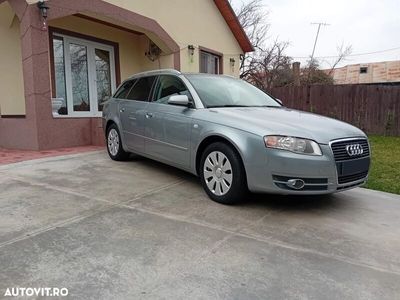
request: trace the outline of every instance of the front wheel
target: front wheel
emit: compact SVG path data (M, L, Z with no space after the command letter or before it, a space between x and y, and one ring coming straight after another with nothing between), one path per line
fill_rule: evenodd
M124 151L122 147L122 143L120 135L118 128L115 124L113 124L108 128L107 133L107 150L109 155L111 159L118 161L122 161L127 159L129 157L129 153Z
M202 155L199 173L203 187L210 198L215 201L224 204L233 204L237 203L243 199L247 193L247 187L245 171L240 156L232 148L224 143L218 142L210 145L206 148Z

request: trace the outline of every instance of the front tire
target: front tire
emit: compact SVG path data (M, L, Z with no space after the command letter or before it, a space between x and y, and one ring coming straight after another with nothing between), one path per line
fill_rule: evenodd
M122 145L122 143L120 133L116 124L112 124L107 130L107 150L109 155L112 160L119 161L123 161L129 158L129 153L124 151Z
M230 146L221 142L210 144L203 153L200 164L199 173L203 187L210 198L214 201L224 204L235 204L241 201L247 193L247 184L245 171L239 154Z

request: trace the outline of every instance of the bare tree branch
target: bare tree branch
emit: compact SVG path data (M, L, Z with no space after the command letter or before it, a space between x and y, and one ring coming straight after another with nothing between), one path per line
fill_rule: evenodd
M331 68L329 72L329 75L333 75L332 74L337 65L343 61L345 61L348 56L351 55L352 51L352 45L351 45L344 46L344 44L343 42L340 46L337 46L338 56L337 58L331 66Z

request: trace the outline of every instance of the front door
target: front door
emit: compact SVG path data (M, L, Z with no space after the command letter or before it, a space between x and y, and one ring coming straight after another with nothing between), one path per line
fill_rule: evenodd
M145 116L145 152L155 157L182 167L188 168L190 164L190 142L191 116L193 109L186 107L168 104L168 100L171 95L186 95L190 98L191 96L183 81L176 76L170 75L161 75L157 83L154 95L153 100L147 107Z
M56 97L60 99L63 103L58 113L73 116L101 116L103 102L111 96L115 89L116 83L115 74L114 47L99 43L56 33L53 33L52 42L53 46L54 74Z

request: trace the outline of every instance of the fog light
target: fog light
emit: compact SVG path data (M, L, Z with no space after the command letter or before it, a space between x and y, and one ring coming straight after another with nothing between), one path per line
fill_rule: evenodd
M287 186L293 189L297 189L298 190L303 188L305 184L303 180L301 179L292 179L288 180L286 184L287 184Z

